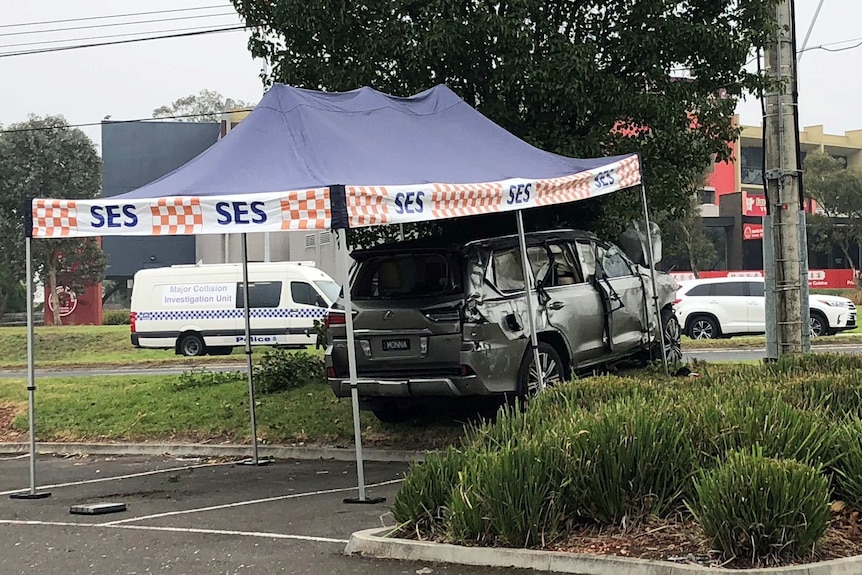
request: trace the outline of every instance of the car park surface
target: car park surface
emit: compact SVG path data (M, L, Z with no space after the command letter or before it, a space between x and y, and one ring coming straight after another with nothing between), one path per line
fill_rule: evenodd
M117 457L38 457L39 485L50 485L51 498L35 500L12 500L7 495L29 484L27 456L0 456L0 574L33 573L44 575L182 573L190 575L287 573L298 574L367 573L394 575L426 568L426 563L384 561L345 556L343 550L352 531L394 523L387 509L397 492L405 463L365 462L369 495L387 496L387 502L380 505L346 505L341 499L356 495L355 464L331 461L276 461L266 466L244 466L228 461L131 456ZM107 515L70 515L70 505L107 501L126 502L127 512ZM500 574L514 571L434 564L430 568L437 574Z

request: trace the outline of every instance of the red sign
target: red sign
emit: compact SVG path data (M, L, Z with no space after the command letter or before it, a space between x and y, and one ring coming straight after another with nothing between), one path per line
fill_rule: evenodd
M762 239L764 233L762 224L754 224L744 223L742 227L743 227L743 240L758 240Z
M824 270L809 270L809 288L843 289L856 287L852 269L826 269ZM733 277L763 277L765 273L761 270L737 270L735 271L708 271L700 272L697 277L701 279ZM684 281L694 279L694 274L690 272L674 272L670 274L678 281Z
M68 316L74 312L78 303L78 298L74 291L65 286L57 286L56 291L60 308L59 313L60 317L64 317ZM48 307L52 312L54 311L52 299L49 296L47 303Z
M742 193L742 215L746 216L761 217L767 215L766 205L766 196L763 194L753 194L743 191Z

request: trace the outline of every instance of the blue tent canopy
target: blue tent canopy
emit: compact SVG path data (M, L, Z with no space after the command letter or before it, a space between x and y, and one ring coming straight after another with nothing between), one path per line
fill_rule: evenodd
M33 200L33 237L205 234L336 228L419 221L512 210L585 199L641 183L638 155L590 159L569 158L543 151L514 136L479 113L443 84L406 99L387 95L367 87L344 93L319 92L275 84L250 114L221 140L182 167L132 192L96 200Z

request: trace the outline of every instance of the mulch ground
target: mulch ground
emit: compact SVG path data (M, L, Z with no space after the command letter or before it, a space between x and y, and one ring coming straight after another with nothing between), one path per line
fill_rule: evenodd
M812 554L795 559L756 564L744 558L727 558L710 548L709 543L695 523L684 520L655 520L623 527L582 527L564 539L546 547L547 550L575 553L607 555L665 561L713 567L740 568L801 564L862 555L862 514L839 502L832 505L832 519L826 533Z
M23 408L19 406L7 404L0 404L0 441L4 442L20 440L22 434L13 428L13 423Z

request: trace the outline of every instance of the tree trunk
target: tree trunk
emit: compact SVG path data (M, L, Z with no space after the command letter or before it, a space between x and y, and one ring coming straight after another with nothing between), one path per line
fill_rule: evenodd
M48 296L50 303L49 309L52 311L53 320L53 324L57 326L62 325L62 319L60 313L60 306L59 295L57 292L57 273L56 268L52 266L48 270L48 285L46 286L48 289Z

